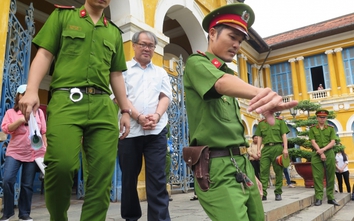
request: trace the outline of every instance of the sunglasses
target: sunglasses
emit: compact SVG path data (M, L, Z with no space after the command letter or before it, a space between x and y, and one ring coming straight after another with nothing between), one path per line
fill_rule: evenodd
M321 116L318 118L325 119L327 117Z

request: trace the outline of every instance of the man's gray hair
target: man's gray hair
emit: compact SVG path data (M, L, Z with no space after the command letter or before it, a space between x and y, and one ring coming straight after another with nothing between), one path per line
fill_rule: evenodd
M158 40L155 34L149 31L144 30L142 31L137 32L133 35L132 40L133 43L138 43L140 34L145 33L152 41L153 39L155 46L156 44L157 46Z

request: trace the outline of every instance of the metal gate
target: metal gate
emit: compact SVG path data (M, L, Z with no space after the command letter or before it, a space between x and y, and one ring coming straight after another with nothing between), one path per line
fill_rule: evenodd
M170 142L172 150L171 156L171 160L170 177L169 182L174 190L181 190L186 193L193 183L193 177L189 168L187 167L185 162L184 162L182 153L183 147L189 146L189 133L187 120L187 116L185 106L185 101L183 81L183 72L184 66L182 56L177 60L173 62L177 63L176 64L176 68L177 76L170 76L170 80L172 88L172 101L170 106L167 112L168 112L170 131L169 144Z
M0 111L0 117L1 123L6 110L13 108L15 102L14 97L15 99L16 90L18 86L27 82L28 73L30 64L31 46L31 42L35 31L33 13L34 10L32 2L26 12L25 20L27 27L27 31L22 27L15 15L17 10L16 0L11 0L9 17L7 38L5 56L3 75ZM6 148L9 142L9 135L6 140L1 140L0 142L1 148L1 165L0 182L2 185L3 170ZM20 179L21 176L17 176L17 180L15 186L15 203L17 206L17 200L19 196L20 184L21 180ZM0 189L0 196L3 197L3 190L1 184ZM21 168L20 170L18 174L21 174Z

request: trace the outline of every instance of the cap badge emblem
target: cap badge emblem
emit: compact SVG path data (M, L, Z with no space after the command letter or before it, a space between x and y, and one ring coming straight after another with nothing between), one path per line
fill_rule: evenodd
M242 21L243 20L247 23L248 23L250 16L250 14L246 11L245 10L242 14L241 19L242 17Z

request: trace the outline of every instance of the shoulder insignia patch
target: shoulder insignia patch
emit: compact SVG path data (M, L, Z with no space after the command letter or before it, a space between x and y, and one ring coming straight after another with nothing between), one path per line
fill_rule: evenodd
M75 6L66 6L62 5L54 4L55 7L61 9L75 9Z
M221 65L221 64L217 58L214 58L211 62L215 67L219 69L219 68Z
M207 55L205 53L198 50L197 49L197 53L202 55L205 56Z

